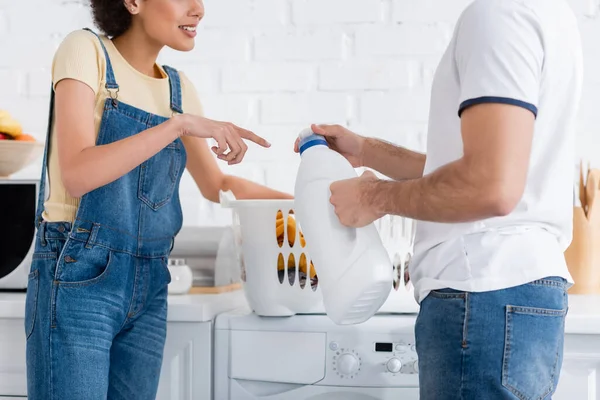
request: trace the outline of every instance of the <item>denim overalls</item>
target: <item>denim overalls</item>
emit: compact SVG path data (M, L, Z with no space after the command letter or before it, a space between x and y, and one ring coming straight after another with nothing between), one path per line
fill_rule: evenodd
M167 261L175 237L183 223L178 191L187 158L180 138L124 176L83 196L73 224L65 222L49 223L42 220L47 157L53 118L54 96L52 92L48 133L42 171L36 224L38 228L27 292L25 317L28 393L29 400L56 400L137 399L149 400L156 397L166 333L168 272ZM120 140L165 122L167 119L119 102L117 94L119 89L106 48L102 45L106 59L106 89L110 94L105 103L97 144L102 145ZM182 114L180 79L177 71L165 66L171 89L171 110Z

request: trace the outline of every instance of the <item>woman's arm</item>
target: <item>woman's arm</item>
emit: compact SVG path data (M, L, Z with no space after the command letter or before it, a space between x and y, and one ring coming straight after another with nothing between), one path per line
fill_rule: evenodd
M158 126L146 130L138 134L109 144L96 146L96 139L94 121L95 93L88 85L73 79L63 79L56 85L55 94L56 131L59 162L63 184L71 197L80 197L93 190L114 181L126 174L161 150L167 145L182 136L200 137L204 138L213 137L219 144L212 150L219 156L239 162L242 157L236 157L244 145L242 138L253 141L265 147L269 146L265 140L232 124L210 120L192 115L179 115Z
M95 189L111 182L126 174L151 157L177 138L179 134L173 120L125 139L105 145L97 146L94 123L95 94L91 88L84 83L71 79L65 79L56 84L55 101L55 113L58 158L63 183L70 196L77 198Z
M219 203L219 190L227 191L231 190L237 199L293 199L291 195L277 191L251 181L246 180L238 177L224 174L219 167L216 160L210 152L206 139L194 137L184 137L183 139L187 154L187 168L205 198L215 203Z

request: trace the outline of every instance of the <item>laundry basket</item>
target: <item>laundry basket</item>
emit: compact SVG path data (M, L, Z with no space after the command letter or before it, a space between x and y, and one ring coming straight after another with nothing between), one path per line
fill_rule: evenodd
M322 296L318 283L318 274L311 261L300 227L296 225L293 208L294 200L236 200L230 192L221 192L220 201L223 207L233 209L233 229L241 266L241 279L246 298L250 306L255 313L262 316L288 316L299 314L324 313Z
M236 200L231 192L221 192L220 199L222 207L231 209L233 213L233 228L241 271L241 279L246 298L251 308L258 316L289 316L297 314L325 313L321 291L318 282L318 266L313 266L309 253L311 244L305 242L300 227L294 219L294 200ZM387 216L375 222L385 247L393 262L394 278L390 285L390 294L386 302L380 309L379 313L416 313L418 309L408 271L408 266L412 252L412 238L414 234L414 222L400 217Z

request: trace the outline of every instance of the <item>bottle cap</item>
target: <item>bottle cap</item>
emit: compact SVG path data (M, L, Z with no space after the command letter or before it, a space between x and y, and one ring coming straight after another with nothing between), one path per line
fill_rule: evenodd
M299 135L299 141L298 146L300 155L306 150L311 147L318 145L323 145L328 147L328 143L324 137L320 135L315 134L310 128L308 128L301 131Z

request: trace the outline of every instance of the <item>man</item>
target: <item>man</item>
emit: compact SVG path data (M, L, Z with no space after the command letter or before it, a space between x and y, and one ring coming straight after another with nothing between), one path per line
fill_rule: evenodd
M356 179L337 182L331 186L331 201L343 225L362 227L389 213L419 220L410 272L421 308L415 329L420 371L421 399L549 399L556 387L561 367L568 287L573 283L562 254L571 241L575 121L582 82L582 55L576 18L564 0L475 0L461 15L451 41L437 69L432 88L427 156L370 138L363 138L339 126L313 126L313 131L326 137L333 148L348 158L356 166L367 166L393 179L382 181L369 172Z

